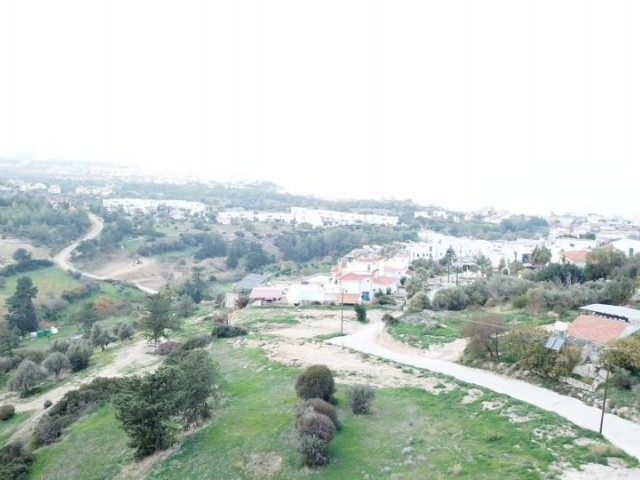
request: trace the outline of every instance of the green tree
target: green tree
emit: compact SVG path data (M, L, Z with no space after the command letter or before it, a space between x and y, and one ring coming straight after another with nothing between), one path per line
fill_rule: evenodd
M195 303L190 296L185 294L179 297L175 305L175 311L179 318L185 318L189 317L195 313L196 309Z
M544 266L550 262L552 255L550 249L546 247L542 246L536 246L531 254L530 258L531 262L536 268L540 268Z
M0 354L5 356L12 357L14 349L18 347L20 343L20 339L19 332L15 329L10 328L9 324L5 321L0 321Z
M627 261L626 255L622 252L613 248L602 247L591 250L587 256L587 263L585 267L585 275L588 280L596 280L602 278L610 278L615 269L622 267Z
M531 370L545 375L550 373L553 369L556 361L557 353L546 348L545 345L550 335L546 330L537 326L525 325L517 328L507 333L504 337L504 350L506 355L512 360L518 362L521 367L527 370Z
M181 397L179 403L182 416L187 426L193 424L210 417L212 410L212 402L215 398L218 373L217 368L212 361L210 356L206 351L197 349L186 352L178 361L178 366L182 373L179 382L179 390Z
M177 428L173 419L178 409L179 396L175 394L179 391L181 372L176 366L163 367L155 373L142 378L131 379L125 386L122 392L114 398L117 420L120 421L124 430L130 438L130 446L136 449L136 456L140 458L169 447L174 441Z
M362 323L367 323L367 313L366 308L364 305L360 304L355 304L354 306L354 310L356 314L356 320Z
M100 315L96 306L94 302L87 302L82 305L82 307L76 317L76 320L82 332L84 338L88 339L90 338L93 326L100 318Z
M628 370L635 373L640 373L640 337L636 336L631 336L616 341L605 349L600 358L602 364Z
M179 321L172 312L171 305L171 297L167 294L158 293L153 295L147 296L145 302L145 309L141 320L140 325L147 339L156 343L162 338L168 338L167 329L178 329L180 325Z
M491 261L488 257L482 254L475 257L475 262L479 269L481 274L484 278L491 276L492 270L492 265Z
M499 336L504 332L505 328L501 316L497 314L487 314L474 316L463 328L462 332L464 337L469 338L466 350L475 355L483 355L488 354L491 358L500 359L499 340Z
M67 351L67 356L71 366L71 370L74 372L80 371L88 366L90 358L93 353L93 349L88 345L86 341L78 341L71 343Z
M13 391L19 391L24 396L29 395L34 387L46 378L46 373L31 360L23 360L10 380L10 386Z
M91 333L91 341L94 347L100 347L103 352L105 347L114 340L114 338L107 329L103 328L96 322L93 326Z
M33 299L37 296L38 288L34 286L30 277L22 277L18 279L15 293L6 301L7 311L5 318L11 329L17 329L22 333L32 332L38 329L38 321L36 315Z
M27 263L31 261L32 257L32 254L25 249L23 248L19 248L13 253L12 257L15 262L19 264L23 263Z
M132 339L135 333L133 327L128 323L123 322L119 322L116 327L114 333L119 339L123 341Z
M65 354L58 352L53 352L44 360L42 365L48 372L52 374L57 378L63 369L70 368L70 363L68 358Z
M200 303L204 298L207 289L207 285L202 276L203 268L201 267L194 267L193 272L191 277L184 285L182 289L183 293L191 297L192 301L196 303Z

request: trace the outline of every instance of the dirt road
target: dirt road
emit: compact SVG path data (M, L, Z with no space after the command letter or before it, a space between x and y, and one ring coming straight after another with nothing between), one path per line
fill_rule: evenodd
M594 431L598 431L601 413L599 409L588 406L575 398L564 396L552 391L531 384L489 371L468 367L447 361L418 355L414 352L408 352L405 346L394 348L386 338L383 346L379 341L384 329L383 322L375 321L350 335L329 339L328 342L399 363L448 375L468 383L477 385L558 414L579 426ZM640 425L611 414L605 414L603 434L610 442L640 460Z

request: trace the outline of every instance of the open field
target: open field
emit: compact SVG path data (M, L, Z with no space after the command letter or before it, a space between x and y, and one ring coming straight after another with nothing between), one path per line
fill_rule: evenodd
M0 239L0 265L10 261L14 252L20 248L23 248L32 253L32 257L40 259L43 258L48 258L50 253L48 249L43 247L37 247L25 240L14 238L7 238L3 239Z
M80 287L81 282L63 270L55 266L51 266L14 275L7 277L5 285L0 291L0 310L3 311L6 299L14 293L18 278L23 276L27 276L31 278L35 286L38 286L38 296L36 299L36 304L38 299L55 298L60 297L62 292Z
M186 437L179 448L166 455L159 455L155 462L145 461L122 466L131 461L131 451L125 446L126 440L113 418L113 409L106 407L71 426L69 436L53 446L39 450L32 478L89 478L112 478L118 474L125 478L179 479L186 478L320 478L333 479L356 478L426 478L491 478L520 479L559 478L563 468L597 462L606 464L608 457L618 457L631 464L635 462L614 449L597 449L592 446L599 436L575 427L558 417L490 392L457 385L451 391L444 388L431 393L419 388L382 388L378 390L372 416L355 416L348 411L345 395L348 387L343 381L338 386L338 409L343 426L332 447L333 460L330 465L317 471L301 468L295 445L294 417L298 403L292 388L299 370L269 361L259 350L239 347L237 341L215 341L210 350L225 376L224 397L211 423Z
M423 347L451 342L462 337L462 330L469 321L486 314L499 314L507 327L524 324L541 325L551 324L558 320L571 321L577 316L577 312L570 311L562 315L551 312L538 315L530 314L524 310L508 308L483 308L473 311L465 310L460 312L442 311L435 311L427 323L412 323L403 319L390 328L390 332L393 337L414 346ZM409 313L406 317L412 317Z

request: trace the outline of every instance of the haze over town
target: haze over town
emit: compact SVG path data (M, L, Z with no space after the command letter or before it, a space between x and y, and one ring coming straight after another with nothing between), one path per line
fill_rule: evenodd
M629 1L586 4L576 1L550 2L383 2L275 2L266 7L258 2L90 2L4 2L0 7L0 59L4 69L0 81L0 156L7 158L106 161L133 165L150 171L188 172L216 179L270 180L294 192L331 197L408 198L453 209L473 209L490 205L524 213L593 212L635 215L640 193L636 187L640 161L640 93L640 64L634 60L640 33L635 27L640 3Z

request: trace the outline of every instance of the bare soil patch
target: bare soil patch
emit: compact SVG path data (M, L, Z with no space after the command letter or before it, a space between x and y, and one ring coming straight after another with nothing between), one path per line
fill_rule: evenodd
M623 466L618 465L614 466L608 466L597 464L586 464L580 471L573 469L565 470L562 475L561 480L592 480L596 479L619 480L636 480L640 478L640 468L628 469Z
M22 248L32 253L32 258L49 258L49 252L46 248L36 247L28 242L27 241L15 238L9 238L5 239L0 239L0 266L13 262L12 255L17 249Z
M284 364L301 367L317 364L323 364L330 368L338 380L343 383L352 384L363 383L378 387L395 387L412 386L422 388L432 393L448 392L458 387L454 384L447 383L428 373L421 373L420 370L404 367L363 355L342 347L320 342L295 341L289 338L278 340L246 340L247 345L261 348L270 359Z

